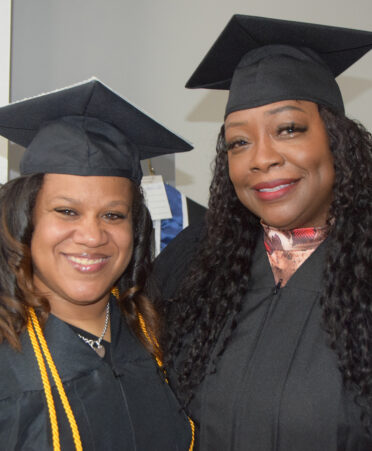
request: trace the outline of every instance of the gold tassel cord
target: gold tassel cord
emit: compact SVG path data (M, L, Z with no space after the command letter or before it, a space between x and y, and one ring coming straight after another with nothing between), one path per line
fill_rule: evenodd
M70 405L61 380L51 355L37 317L33 308L29 307L30 320L32 321L32 325L36 332L37 337L40 343L44 357L47 363L55 383L63 406L71 428L74 443L76 451L82 451L82 445L80 435L77 424ZM53 408L55 414L55 407L53 402L52 410ZM49 410L49 404L48 407Z
M188 419L190 424L191 432L192 436L190 445L189 450L189 451L193 451L195 440L195 425L193 421L189 416Z
M27 325L27 329L29 334L30 340L33 347L38 364L40 372L47 404L48 410L52 433L53 450L60 451L59 431L55 407L50 383L45 364L39 344L37 340L33 326L31 320L29 320Z
M29 319L27 328L30 339L38 364L47 403L48 410L52 433L53 451L60 451L60 446L59 431L55 406L48 374L45 363L46 362L52 375L54 381L71 428L74 443L76 451L83 451L79 430L60 377L51 355L34 309L29 306ZM141 329L146 339L156 347L154 348L160 348L156 339L148 330L143 317L139 312L138 318ZM193 451L195 438L195 426L193 421L188 417L192 436L189 451ZM163 367L162 362L159 356L154 356L159 367ZM116 287L112 291L113 295L118 299L120 295Z
M159 345L155 337L154 338L151 334L151 337L147 329L143 316L139 313L138 314L138 318L141 329L143 334L149 343L153 344L156 349L159 349ZM163 366L162 362L160 358L156 353L154 356L157 363L159 367Z

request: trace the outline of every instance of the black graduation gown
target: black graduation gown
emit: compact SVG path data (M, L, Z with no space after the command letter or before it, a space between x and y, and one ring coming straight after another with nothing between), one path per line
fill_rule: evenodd
M112 307L111 320L112 340L110 348L112 367L102 359L81 340L69 326L52 315L48 319L45 330L45 336L77 422L84 450L171 451L188 450L191 440L191 431L187 417L181 410L171 390L160 374L156 364L125 323L115 302L111 302ZM45 398L37 362L27 332L22 337L22 352L16 352L6 344L0 345L0 449L8 451L15 450L51 450L51 432ZM52 384L60 432L61 450L74 450L71 431L53 383Z
M201 425L197 435L200 450L227 451L363 451L372 450L372 437L365 434L360 421L360 411L354 401L353 394L345 391L337 364L337 357L327 344L327 337L321 326L321 309L319 305L319 297L322 284L322 272L326 246L326 241L310 256L291 278L285 287L277 289L261 237L256 249L252 271L251 285L244 299L243 307L237 318L238 324L224 353L218 361L215 373L207 376L197 390L195 400L190 404L191 416ZM194 251L201 230L191 229L179 235L160 255L155 266L155 274L165 296L172 296L176 291ZM230 318L220 336L211 361L220 348L230 324Z

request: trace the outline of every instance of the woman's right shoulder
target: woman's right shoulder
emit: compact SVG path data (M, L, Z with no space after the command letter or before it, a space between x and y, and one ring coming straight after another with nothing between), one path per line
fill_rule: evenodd
M0 344L0 401L20 395L24 392L38 390L42 389L40 377L38 372L36 360L32 350L29 345L27 338L24 336L21 340L22 347L20 351L14 349L5 341Z
M204 222L200 222L192 225L186 228L175 237L159 255L154 262L153 275L163 298L166 299L174 296L178 288L188 271L190 265L197 250L204 231Z

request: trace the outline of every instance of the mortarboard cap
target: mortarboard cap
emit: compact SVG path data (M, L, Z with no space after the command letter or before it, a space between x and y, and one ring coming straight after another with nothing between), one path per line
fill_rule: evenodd
M186 88L230 89L229 99L226 109L226 116L233 111L251 108L283 100L308 100L331 107L339 111L344 111L343 101L335 78L372 48L372 32L298 22L241 15L234 15L187 83Z
M12 141L26 148L20 167L22 175L37 173L57 173L88 176L94 175L127 177L139 185L142 175L140 160L165 154L191 150L192 146L160 124L126 100L115 93L97 79L92 79L67 88L16 102L0 108L0 134Z

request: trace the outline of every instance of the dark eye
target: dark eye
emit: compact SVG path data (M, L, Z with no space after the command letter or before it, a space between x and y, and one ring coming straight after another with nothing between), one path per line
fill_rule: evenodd
M104 217L109 220L112 221L118 220L125 219L126 216L123 214L121 213L109 212L105 214Z
M60 215L69 216L76 216L77 214L74 210L67 208L63 208L59 209L55 209L56 212L62 214Z
M295 123L290 123L292 124L289 124L278 127L278 135L291 137L295 135L297 133L302 133L306 131L308 127L296 125Z
M247 145L248 143L248 141L244 139L237 139L226 143L227 150L239 149Z

